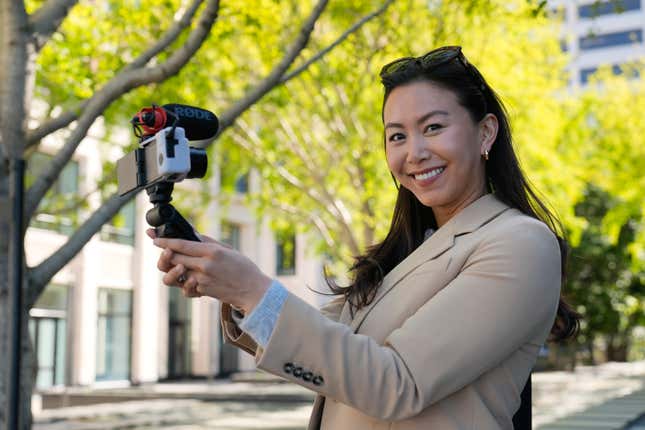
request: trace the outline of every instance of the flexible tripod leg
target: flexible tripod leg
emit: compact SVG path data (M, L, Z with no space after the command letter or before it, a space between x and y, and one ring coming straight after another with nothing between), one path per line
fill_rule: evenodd
M172 238L179 238L198 242L200 241L193 228L172 205L166 203L156 204L156 205L146 213L146 219L149 224L155 228L157 237Z
M179 238L194 241L200 241L193 228L173 206L169 203L172 199L171 195L173 190L174 184L171 182L161 181L145 189L154 207L146 213L146 219L149 225L155 228L157 237L172 238Z

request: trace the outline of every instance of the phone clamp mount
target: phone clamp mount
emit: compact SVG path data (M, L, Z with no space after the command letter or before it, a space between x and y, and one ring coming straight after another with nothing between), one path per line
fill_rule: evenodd
M154 227L157 237L168 238L179 238L198 242L201 241L196 234L193 228L179 212L169 203L172 199L171 195L174 187L174 182L162 181L146 188L146 193L148 194L150 202L155 206L146 212L146 220L150 226Z
M117 161L118 193L123 196L145 189L153 206L146 214L146 222L155 229L157 237L178 238L194 241L201 241L193 228L170 203L174 184L188 178L204 178L207 168L207 157L205 149L189 146L189 139L201 140L214 137L218 129L218 121L214 113L198 108L175 104L162 106L153 105L140 110L131 120L135 136L139 138L139 147Z

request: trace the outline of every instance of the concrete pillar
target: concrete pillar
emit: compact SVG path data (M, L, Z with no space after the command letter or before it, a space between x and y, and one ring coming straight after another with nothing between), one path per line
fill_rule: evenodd
M160 290L167 287L162 285L161 278L162 274L156 268L159 252L145 232L148 226L145 220L145 214L151 207L146 193L140 193L137 198L135 241L132 276L134 286L133 291L132 335L132 358L131 379L134 384L158 381L159 377L159 355L160 341L159 336L150 335L167 328L167 317L164 325L160 318L163 307L167 308L167 301L163 302L160 299Z
M97 311L98 293L97 286L101 284L99 277L100 272L96 266L101 264L101 255L98 237L94 236L84 247L80 257L82 261L79 279L73 291L74 315L73 340L74 338L73 349L74 362L80 364L73 367L72 380L74 384L83 385L90 385L95 382L97 349Z

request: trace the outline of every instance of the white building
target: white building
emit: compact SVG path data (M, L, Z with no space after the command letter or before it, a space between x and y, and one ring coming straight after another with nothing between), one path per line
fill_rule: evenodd
M555 0L550 2L552 10L559 10L564 20L563 31L561 42L562 48L571 55L570 69L572 78L571 86L576 87L585 86L590 76L602 65L612 66L614 73L620 73L620 65L645 57L645 45L643 41L643 35L645 31L645 9L640 0Z
M185 299L177 289L163 286L156 263L159 251L145 234L145 212L152 207L145 193L140 193L134 202L123 209L119 216L92 238L77 256L55 276L31 312L30 329L38 361L37 390L55 386L102 386L135 384L187 377L221 377L237 371L254 369L254 358L228 345L223 345L219 322L219 303L211 298ZM244 205L241 194L226 211L214 204L204 208L205 233L230 244L251 258L267 273L278 278L292 291L315 306L322 304L326 297L310 292L307 287L323 290L322 268L318 259L307 257L305 238L299 235L277 243L266 222L260 224ZM95 180L103 175L98 141L88 138L83 143L55 186L55 193L87 194L88 209L79 208L75 213L89 212L100 205L99 196L88 192L96 188ZM66 241L73 221L70 217L56 217L44 214L28 229L26 237L27 263L33 266L47 257ZM52 153L58 148L45 142L41 151L32 157L27 176L37 174L39 164L47 161L47 152ZM219 193L219 175L215 174L211 185L213 193ZM245 192L246 180L240 180L240 193ZM250 186L257 184L257 178L251 176ZM188 180L179 186L190 186Z

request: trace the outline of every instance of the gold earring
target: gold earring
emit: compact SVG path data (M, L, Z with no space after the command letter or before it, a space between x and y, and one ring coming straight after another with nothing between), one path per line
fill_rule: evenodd
M484 153L484 157L487 162L489 159L489 151L486 149Z

